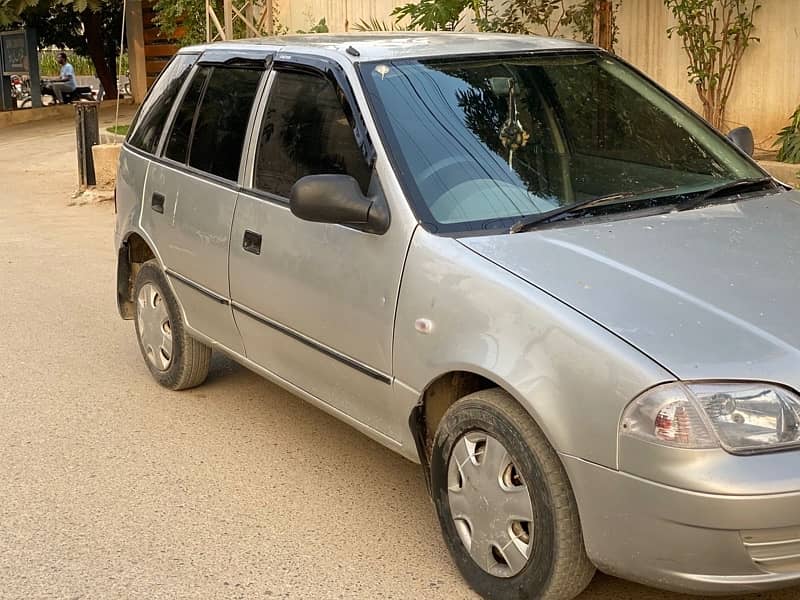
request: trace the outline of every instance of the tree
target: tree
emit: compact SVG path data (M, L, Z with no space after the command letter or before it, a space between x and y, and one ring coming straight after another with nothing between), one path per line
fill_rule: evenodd
M104 90L107 98L117 98L117 78L116 59L120 51L119 43L122 15L122 3L116 0L0 0L0 25L24 25L36 28L41 44L70 49L91 59Z
M761 7L757 0L664 0L665 5L676 19L677 24L666 31L669 36L676 34L680 37L689 60L688 74L691 81L695 86L703 106L704 117L717 129L723 129L727 104L734 85L742 57L752 42L759 41L753 34L755 27L753 20L755 14Z

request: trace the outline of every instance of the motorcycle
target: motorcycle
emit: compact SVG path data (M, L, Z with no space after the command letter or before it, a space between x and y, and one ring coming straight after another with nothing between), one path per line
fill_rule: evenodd
M96 97L95 93L90 86L79 86L70 92L62 92L63 103L67 104L81 100L87 100L94 101ZM43 79L40 82L40 92L43 105L58 104L51 80ZM32 100L29 92L20 99L18 99L18 105L24 108L32 107Z

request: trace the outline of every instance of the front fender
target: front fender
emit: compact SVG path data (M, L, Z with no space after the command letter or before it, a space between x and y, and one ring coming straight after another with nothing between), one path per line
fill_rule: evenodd
M617 469L617 429L623 408L643 390L661 382L675 380L672 375L630 345L565 304L469 250L455 239L435 236L418 227L412 242L402 280L395 327L394 368L396 378L413 389L422 390L443 374L454 371L469 371L495 382L513 396L530 413L557 451ZM415 325L418 319L428 319L433 324L430 333L419 333Z

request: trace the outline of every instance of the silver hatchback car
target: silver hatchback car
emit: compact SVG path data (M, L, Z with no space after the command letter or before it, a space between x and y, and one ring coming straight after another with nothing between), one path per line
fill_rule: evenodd
M181 50L166 68L141 107L122 150L116 193L117 294L121 317L134 320L141 351L154 379L171 390L197 386L205 379L212 350L219 350L422 466L447 546L468 584L486 598L572 599L587 585L596 569L662 588L703 594L747 592L800 583L800 195L767 175L739 148L626 63L592 46L527 36L405 34L290 37L208 45Z

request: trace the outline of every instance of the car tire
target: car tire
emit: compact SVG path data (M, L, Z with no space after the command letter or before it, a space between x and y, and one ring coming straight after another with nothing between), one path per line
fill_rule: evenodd
M167 282L164 273L155 259L143 264L136 277L134 291L136 311L134 319L138 343L144 359L152 375L160 385L173 390L180 390L195 387L203 383L207 377L212 352L210 347L186 334L181 309Z
M445 542L456 565L470 586L484 598L556 600L570 600L584 590L594 576L595 568L586 555L576 503L565 471L556 453L532 418L517 402L501 389L493 388L471 394L455 402L443 416L435 435L431 459L431 489ZM507 513L504 519L497 519L497 506Z

